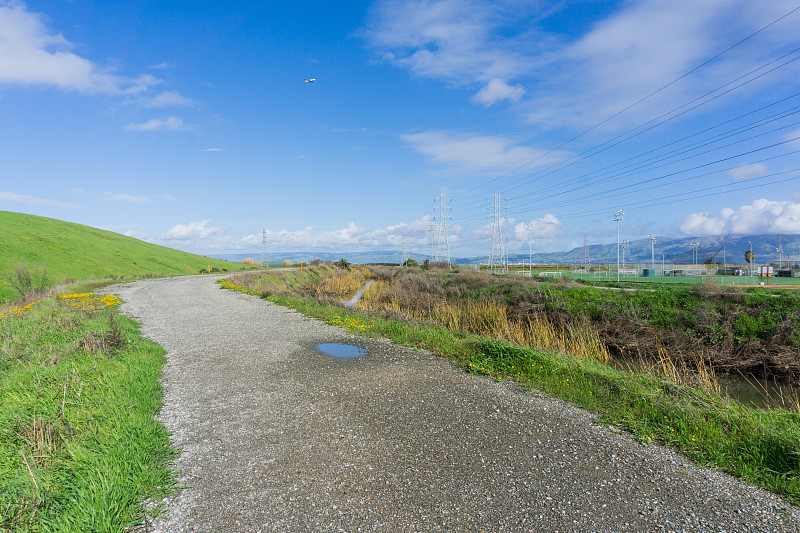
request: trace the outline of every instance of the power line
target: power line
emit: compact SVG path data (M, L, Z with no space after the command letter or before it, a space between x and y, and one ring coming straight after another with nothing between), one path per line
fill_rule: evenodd
M629 204L639 209L692 200L760 187L800 180L800 168L794 168L777 173L759 177L740 180L740 183L744 183L762 180L771 177L791 173L797 174L795 176L779 180L775 180L767 183L761 183L733 188L729 190L712 193L689 196L695 193L710 190L729 187L737 184L731 184L719 185L705 188L694 191L663 196ZM576 218L589 215L605 213L610 208L606 207L580 212L572 213L560 216L559 219L563 219ZM676 198L681 196L686 196L683 198Z
M646 169L635 169L636 171L627 172L605 178L588 183L582 183L570 189L559 192L534 200L523 202L516 206L529 205L533 202L540 202L547 199L584 189L589 185L596 185L613 181L622 177L628 177L668 166L677 162L681 162L696 157L709 154L716 151L747 141L752 140L763 135L775 132L772 131L745 139L704 152ZM684 170L664 175L656 178L652 178L624 186L623 188L629 187L638 184L660 179L684 172L698 169L746 155L748 155L794 142L800 138L799 136L784 141L737 154L700 165ZM780 129L800 124L800 122L793 124ZM518 197L520 199L530 195Z
M800 5L793 9L735 43L724 50L652 92L613 114L605 119L564 142L517 167L469 190L474 191L482 187L487 186L504 177L539 160L596 129L606 123L659 93L712 62L784 19L800 9Z
M607 141L584 151L568 159L531 174L518 178L503 190L503 192L514 190L543 178L595 156L666 123L686 114L766 75L795 61L800 60L800 55L772 69L695 105L676 114L669 116L681 109L708 96L729 85L748 76L754 72L760 70L763 66L740 77L689 102L671 110L643 124L618 135ZM790 54L800 51L800 47L794 50ZM769 64L777 61L773 60Z

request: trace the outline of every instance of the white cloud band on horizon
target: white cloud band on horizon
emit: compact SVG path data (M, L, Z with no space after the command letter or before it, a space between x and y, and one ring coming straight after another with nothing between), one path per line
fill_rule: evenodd
M725 208L715 215L708 212L693 213L682 220L679 224L680 231L687 235L695 236L739 234L784 233L800 233L800 201L774 201L761 198L736 209Z
M431 218L428 214L410 223L405 222L385 227L360 227L352 222L342 228L318 231L312 226L296 230L266 230L268 246L270 250L315 252L337 252L355 247L365 251L392 248L399 249L402 245L405 237L411 250L421 252L427 251ZM145 241L166 246L173 246L188 250L224 251L228 252L238 250L252 252L260 250L262 243L262 232L237 237L229 233L230 226L211 226L211 220L202 220L181 224L177 224L165 232L158 235L152 235L140 229L130 229L124 234ZM451 246L457 244L464 229L458 224L450 226L448 235Z

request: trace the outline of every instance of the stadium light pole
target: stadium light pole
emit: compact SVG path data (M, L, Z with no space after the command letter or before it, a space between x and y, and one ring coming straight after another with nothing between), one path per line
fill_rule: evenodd
M654 245L656 241L656 237L655 236L651 234L652 235L648 235L648 237L651 242L651 262L653 273L654 276L655 274L655 270L654 249Z
M625 240L621 242L622 254L622 267L624 272L625 266L625 253L626 247L627 249L629 245L629 241Z
M619 223L623 218L624 210L618 210L613 213L613 218L617 223L617 270L617 282L621 281L620 280L620 274L619 270L620 264L620 227Z

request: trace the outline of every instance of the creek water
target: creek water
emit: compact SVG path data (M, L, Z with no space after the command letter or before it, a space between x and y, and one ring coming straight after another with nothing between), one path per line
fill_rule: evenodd
M724 396L746 405L764 409L774 407L784 407L781 398L795 398L800 397L800 386L782 383L773 378L760 379L756 378L746 378L740 375L732 374L718 374L714 378L719 386L720 393ZM644 362L639 360L616 357L612 357L609 364L618 370L647 373L654 363Z
M343 343L321 343L316 345L316 348L320 351L328 355L338 358L353 358L360 357L367 354L367 350L365 348L361 348L357 346Z
M343 303L347 307L352 307L356 305L366 290L372 285L373 281L369 280L362 289L358 290L355 296L350 300Z

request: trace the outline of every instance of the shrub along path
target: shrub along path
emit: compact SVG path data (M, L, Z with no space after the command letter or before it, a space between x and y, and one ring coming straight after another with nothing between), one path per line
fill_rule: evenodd
M443 359L375 339L358 337L253 296L218 289L211 276L142 281L109 289L127 302L121 309L143 322L142 332L168 349L163 378L165 394L161 418L182 451L176 465L186 487L167 504L168 518L156 525L156 531L800 531L800 510L776 496L713 471L704 470L660 447L641 444L630 435L599 425L587 412L536 393L518 391L513 384L462 372ZM351 342L369 350L369 356L339 360L317 352L316 343Z

